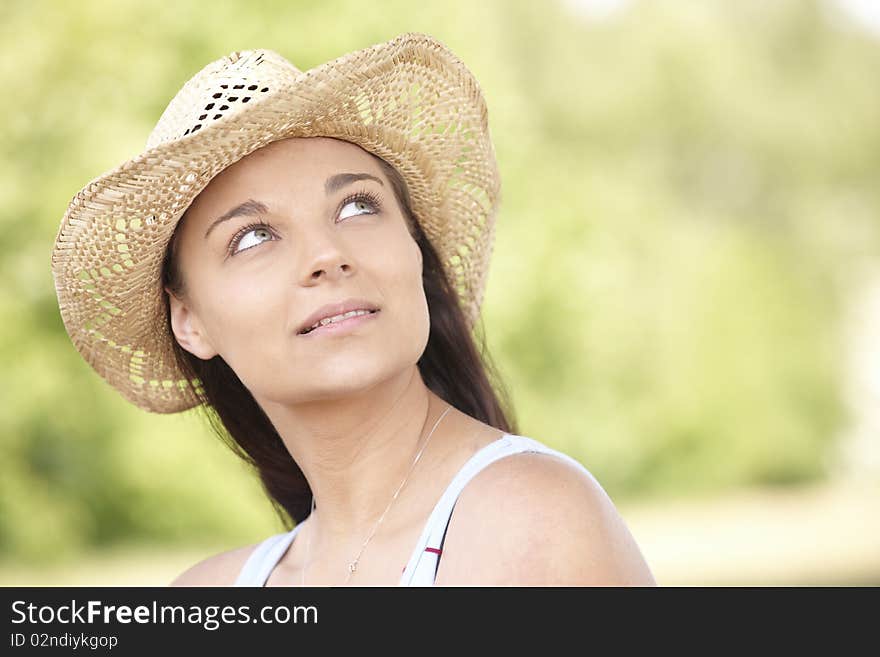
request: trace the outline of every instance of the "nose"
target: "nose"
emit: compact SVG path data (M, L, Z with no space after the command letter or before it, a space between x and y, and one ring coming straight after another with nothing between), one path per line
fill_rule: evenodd
M340 243L338 236L333 236L321 231L313 231L306 237L308 244L301 283L306 286L315 284L322 279L333 280L338 280L352 273L354 268L346 251Z

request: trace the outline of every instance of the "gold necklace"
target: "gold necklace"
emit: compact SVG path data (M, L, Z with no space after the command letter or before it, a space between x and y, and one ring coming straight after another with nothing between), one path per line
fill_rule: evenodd
M357 556L348 566L349 572L344 584L347 584L356 570L357 566L366 546L376 532L382 521L401 491L420 458L436 428L445 415L449 412L452 406L448 406L435 423L422 446L416 455L407 473L385 510L380 517L370 534L364 542ZM308 566L311 540L311 533L310 531L306 549L306 557L302 573L302 581L301 585L305 587L305 574ZM311 513L314 513L316 507L314 497L312 494L312 500Z

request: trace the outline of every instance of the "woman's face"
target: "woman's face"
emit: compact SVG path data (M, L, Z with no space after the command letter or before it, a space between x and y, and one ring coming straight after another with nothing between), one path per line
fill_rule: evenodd
M294 403L345 395L379 383L415 365L426 347L429 330L428 308L422 283L422 257L380 165L371 155L354 144L329 138L293 138L274 142L240 160L217 175L192 203L178 232L177 256L185 287L182 300L171 294L172 327L180 345L203 360L221 355L259 402ZM352 298L363 299L380 311L370 316L302 335L300 329L318 308ZM228 217L228 212L241 205L247 214Z

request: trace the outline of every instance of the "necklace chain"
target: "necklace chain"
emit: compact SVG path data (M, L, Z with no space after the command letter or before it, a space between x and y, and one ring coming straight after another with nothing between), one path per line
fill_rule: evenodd
M383 512L372 531L362 545L358 554L354 560L348 564L348 574L344 583L347 584L355 572L360 559L367 545L380 526L385 516L397 498L428 444L432 435L442 419L450 410L452 406L448 406L437 420L428 435L415 457L408 471L400 485L395 492L390 502ZM311 539L311 531L310 533L306 548L306 559L303 567L302 576L302 586L305 586L305 575L309 562L309 558ZM315 502L314 495L312 495L311 513L314 513L316 507Z

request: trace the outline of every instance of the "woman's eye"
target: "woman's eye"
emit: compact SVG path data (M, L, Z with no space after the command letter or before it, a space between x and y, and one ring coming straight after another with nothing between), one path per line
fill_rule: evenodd
M375 213L375 208L368 200L362 199L356 199L349 202L344 205L340 214L340 218L346 218L349 216L367 213ZM350 207L355 207L356 212L346 214L346 208Z
M264 241L268 241L272 239L272 234L267 228L259 227L247 231L240 238L235 246L235 252L239 252L252 247ZM264 235L266 239L261 239Z

